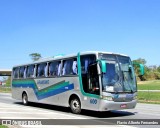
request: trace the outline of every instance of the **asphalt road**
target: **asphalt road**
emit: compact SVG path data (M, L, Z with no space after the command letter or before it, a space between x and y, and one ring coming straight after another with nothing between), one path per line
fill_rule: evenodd
M114 121L109 119L121 120L120 121L121 124L123 120L132 120L136 121L138 119L142 120L147 119L160 119L160 105L152 104L146 104L138 103L135 109L120 110L116 111L98 113L98 112L83 110L81 114L77 115L71 113L69 108L62 107L50 105L34 103L30 103L28 106L24 106L20 101L15 100L11 98L11 94L7 93L0 93L0 119L28 119L38 119L36 120L43 119L63 119L61 120L46 120L50 123L57 124L66 124L70 125L70 123L74 124L75 123L75 119L77 119L78 123L79 124L83 123L87 125L92 124L98 124L102 126L100 127L104 127L105 125L109 125L109 127L115 127L114 122L111 121ZM127 127L152 127L154 126L138 125L127 125ZM124 126L126 122L123 122L123 125L117 125L120 127ZM73 122L70 120L66 120L69 119L74 119ZM83 125L80 127L89 127L84 125ZM157 124L155 127L159 127ZM88 119L89 120L84 120L84 119ZM25 127L24 124L23 127Z

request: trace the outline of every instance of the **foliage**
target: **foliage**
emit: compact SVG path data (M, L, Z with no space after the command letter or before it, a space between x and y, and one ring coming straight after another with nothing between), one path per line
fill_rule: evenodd
M159 67L158 65L157 70L160 74L160 66Z
M6 81L6 86L11 86L11 77L10 75Z
M33 61L36 61L40 59L41 58L41 54L37 53L33 53L29 54L29 55Z
M132 61L140 64L144 64L144 65L148 62L144 59L140 58L137 59Z
M160 80L160 72L154 72L154 76L156 80Z
M139 58L137 60L133 60L134 63L143 64L144 66L145 74L142 76L137 75L139 74L139 70L140 70L138 65L136 65L134 66L137 78L137 79L142 81L147 80L160 80L160 66L157 67L156 65L148 66L146 65L147 61L145 59Z

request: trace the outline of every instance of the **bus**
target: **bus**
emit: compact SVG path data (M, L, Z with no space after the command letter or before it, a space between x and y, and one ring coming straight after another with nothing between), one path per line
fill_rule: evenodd
M72 112L76 114L80 113L82 109L97 111L101 112L104 111L116 110L125 109L130 109L135 108L137 101L137 89L136 76L134 70L133 64L129 56L126 55L107 52L93 51L87 51L85 52L80 52L76 54L70 55L55 56L47 59L42 59L26 64L14 66L12 70L12 98L19 100L22 100L23 104L26 105L30 102L34 102L59 106L70 107ZM144 67L140 63L140 75L144 75Z

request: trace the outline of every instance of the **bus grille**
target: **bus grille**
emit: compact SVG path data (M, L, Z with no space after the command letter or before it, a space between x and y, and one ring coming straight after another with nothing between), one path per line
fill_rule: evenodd
M128 97L130 98L114 98L113 100L116 102L129 102L133 100L133 97Z

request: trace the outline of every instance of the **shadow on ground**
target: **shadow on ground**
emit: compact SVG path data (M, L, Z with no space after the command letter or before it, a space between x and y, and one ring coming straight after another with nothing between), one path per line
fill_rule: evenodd
M116 110L112 111L101 112L86 110L82 110L81 114L79 115L85 116L89 116L91 118L97 118L101 119L108 118L121 117L135 115L135 113L127 112L127 110L125 111L120 111ZM28 106L40 108L50 110L56 111L64 113L71 113L71 112L70 108L66 107L64 107L52 105L38 103L34 103L30 102L28 105ZM25 106L20 102L15 102L13 103L21 105Z

